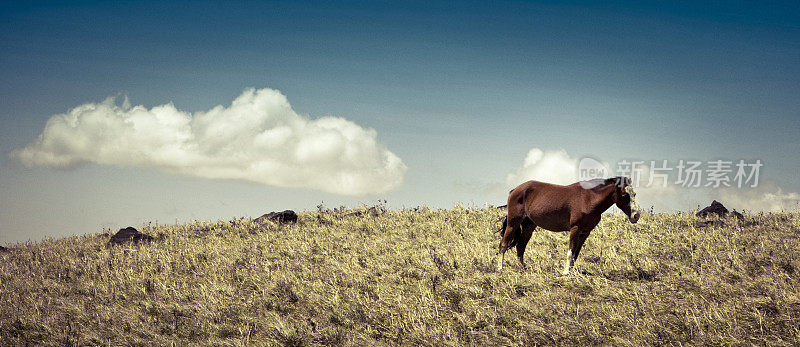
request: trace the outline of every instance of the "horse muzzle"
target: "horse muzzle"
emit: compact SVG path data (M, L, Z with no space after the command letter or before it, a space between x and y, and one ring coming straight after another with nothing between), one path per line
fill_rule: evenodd
M629 221L633 224L637 223L640 217L640 213L637 211L633 213L629 216Z

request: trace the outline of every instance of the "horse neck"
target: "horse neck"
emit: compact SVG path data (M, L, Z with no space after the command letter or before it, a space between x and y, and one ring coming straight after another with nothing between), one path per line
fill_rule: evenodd
M592 190L595 194L593 201L593 212L602 213L608 209L615 203L614 198L614 194L616 190L616 184L610 184L596 191Z

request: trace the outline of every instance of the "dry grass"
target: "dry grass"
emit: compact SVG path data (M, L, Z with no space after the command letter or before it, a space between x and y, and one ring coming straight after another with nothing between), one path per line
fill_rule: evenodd
M655 344L800 344L800 289L798 285L800 214L749 215L742 221L726 220L727 227L692 228L692 215L645 215L638 225L627 224L621 216L607 215L589 238L572 276L559 275L566 251L566 234L537 230L527 248L528 269L522 272L511 250L501 273L495 271L498 220L505 210L456 208L451 210L392 210L378 217L345 215L344 211L304 212L295 226L259 225L248 219L142 228L158 240L139 246L105 248L107 233L18 245L0 255L0 345L39 344L98 344L103 345L212 343L238 345L257 343L295 345L318 344L400 344L447 345L520 344L603 344L626 345Z

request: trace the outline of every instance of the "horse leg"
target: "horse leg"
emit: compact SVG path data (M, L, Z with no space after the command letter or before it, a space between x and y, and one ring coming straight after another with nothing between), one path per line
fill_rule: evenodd
M502 270L503 266L504 255L507 249L513 246L518 241L518 237L516 237L515 233L519 233L518 228L519 230L522 220L522 216L515 216L513 217L509 216L506 220L506 227L502 238L500 244L499 249L497 270Z
M564 270L562 274L564 275L568 275L570 271L574 264L575 256L575 251L577 247L576 246L580 237L580 232L577 226L570 228L569 245L569 249L567 254L567 258Z
M516 246L518 258L523 269L525 268L524 258L523 258L526 247L529 241L536 226L531 219L525 218L521 224L521 231L520 235L519 240Z
M575 249L573 251L573 259L577 261L577 259L586 239L587 239L590 233L590 231L585 231L580 233L576 243L575 245Z

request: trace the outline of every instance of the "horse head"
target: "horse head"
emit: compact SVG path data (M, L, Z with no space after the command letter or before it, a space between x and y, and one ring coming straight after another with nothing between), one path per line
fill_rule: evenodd
M633 189L631 179L626 177L617 177L616 180L615 202L617 207L625 213L631 223L637 223L640 217L640 208L635 198L636 194Z

